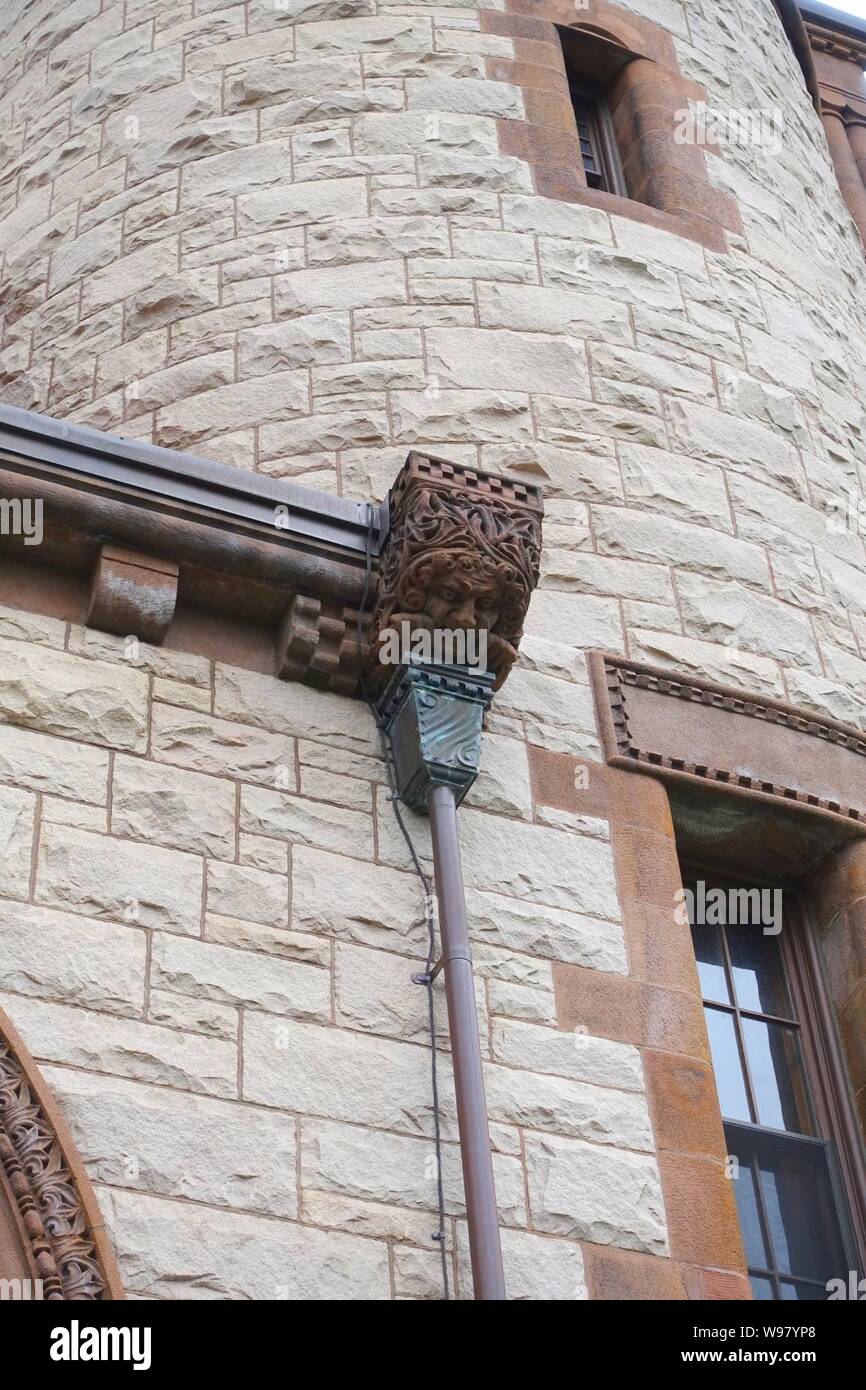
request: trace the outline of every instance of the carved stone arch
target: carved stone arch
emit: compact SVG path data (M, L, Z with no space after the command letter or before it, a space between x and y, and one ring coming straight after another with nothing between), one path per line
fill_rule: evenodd
M6 1014L0 1008L0 1280L30 1281L19 1296L58 1300L110 1300L124 1298L121 1280L92 1189L65 1123L28 1050Z

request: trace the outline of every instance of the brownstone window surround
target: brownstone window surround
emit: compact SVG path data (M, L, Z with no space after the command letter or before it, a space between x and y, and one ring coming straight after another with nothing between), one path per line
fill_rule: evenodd
M804 979L826 979L813 1002L825 1037L841 1036L840 1057L853 1094L848 1151L854 1164L863 1160L866 1113L866 809L862 771L866 742L859 731L806 711L616 656L592 652L590 664L604 763L530 746L534 805L605 819L610 830L628 962L626 975L565 963L554 964L557 1026L629 1043L641 1050L667 1219L669 1250L664 1257L582 1242L591 1298L602 1299L750 1299L751 1293L702 1005L701 990L688 923L675 908L683 885L682 859L707 866L705 876L735 862L737 871L808 895L800 972ZM863 1230L865 1207L854 1213ZM856 1190L866 1191L861 1170Z
M500 151L529 164L537 194L595 207L653 225L697 241L715 251L728 250L728 233L741 234L742 225L736 200L710 183L704 154L697 145L676 140L677 122L690 102L707 102L706 89L681 74L671 34L660 26L603 0L590 0L577 11L571 0L505 0L504 11L480 10L482 31L514 39L515 60L493 57L485 59L488 76L518 86L522 92L526 120L498 120ZM588 187L569 89L569 67L600 85L607 96L628 196Z

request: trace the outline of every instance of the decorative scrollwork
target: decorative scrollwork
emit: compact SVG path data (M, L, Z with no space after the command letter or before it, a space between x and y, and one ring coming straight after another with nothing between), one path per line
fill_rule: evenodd
M103 1300L112 1296L78 1184L66 1160L60 1139L21 1061L0 1026L0 1159L11 1191L15 1199L37 1277L42 1281L42 1297L49 1300Z

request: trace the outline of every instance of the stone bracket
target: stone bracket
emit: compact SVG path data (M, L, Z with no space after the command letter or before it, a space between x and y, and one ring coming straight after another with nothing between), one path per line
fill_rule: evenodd
M281 679L302 681L337 693L352 694L358 687L360 666L358 636L359 613L356 609L298 594L289 601L276 641L275 656L275 672ZM369 619L365 616L361 622L362 638Z
M158 645L162 643L174 615L178 591L179 565L172 561L131 551L107 544L102 544L92 582L86 618L87 626L122 636L133 635L143 641Z

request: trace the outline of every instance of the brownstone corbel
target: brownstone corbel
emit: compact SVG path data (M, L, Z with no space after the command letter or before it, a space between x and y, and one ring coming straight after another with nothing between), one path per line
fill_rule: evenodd
M515 662L529 600L539 578L543 500L539 487L412 451L389 493L390 527L375 571L371 571L359 653L359 610L297 595L289 601L276 644L276 674L346 694L357 693L362 665L368 689L375 693L390 670L381 660L382 643L388 633L444 631L485 634L488 669L494 670L498 689Z
M178 591L179 567L176 562L160 557L143 554L104 543L100 549L92 581L86 619L88 626L121 636L133 635L146 642L158 645L162 643L174 615Z

